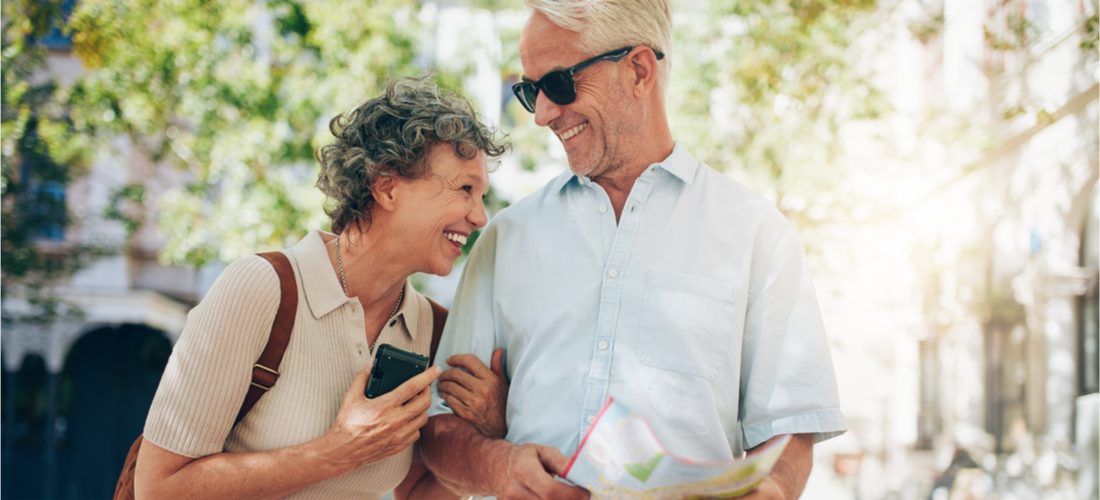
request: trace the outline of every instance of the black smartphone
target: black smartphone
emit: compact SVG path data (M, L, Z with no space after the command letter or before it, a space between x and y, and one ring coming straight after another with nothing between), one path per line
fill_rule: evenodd
M429 357L401 349L388 344L380 344L377 349L370 376L365 392L365 396L370 399L386 394L411 378L425 371L428 367Z

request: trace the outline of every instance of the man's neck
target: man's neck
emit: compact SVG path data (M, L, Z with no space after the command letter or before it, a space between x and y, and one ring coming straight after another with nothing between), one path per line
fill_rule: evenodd
M675 144L669 135L660 147L649 147L653 152L638 157L634 162L593 177L592 181L601 186L607 194L613 207L617 224L620 219L623 208L635 182L650 165L663 161L670 156Z

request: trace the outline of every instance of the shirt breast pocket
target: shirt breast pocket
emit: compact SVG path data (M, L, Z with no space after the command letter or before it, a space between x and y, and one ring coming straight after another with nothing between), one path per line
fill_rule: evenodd
M652 367L711 380L716 379L729 352L735 307L736 286L702 276L676 272L651 270L646 273L645 287L642 300L636 349L639 362Z

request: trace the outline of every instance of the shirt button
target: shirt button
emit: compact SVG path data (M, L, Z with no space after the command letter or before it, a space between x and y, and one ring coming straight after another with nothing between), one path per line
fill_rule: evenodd
M600 341L598 345L598 346L600 350L604 350L608 348L608 343L605 341Z
M589 415L587 418L587 422L590 424L592 424L595 420L595 416L593 415Z
M618 274L616 270L615 269L611 269L608 274L609 274L609 276L613 278L617 277Z
M602 213L606 212L608 208L606 204L602 204L604 205L600 205L599 210Z
M359 355L361 355L363 354L364 346L362 343L357 343L355 346Z

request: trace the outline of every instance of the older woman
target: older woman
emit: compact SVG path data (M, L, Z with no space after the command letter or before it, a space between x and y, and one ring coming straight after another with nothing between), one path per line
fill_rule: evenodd
M428 385L439 376L439 368L430 368L390 393L371 400L363 397L374 349L383 342L427 355L432 338L433 316L428 300L412 288L408 278L414 272L448 275L468 236L487 222L482 200L488 189L488 159L504 153L464 99L445 93L422 80L402 79L389 83L384 94L333 120L330 127L337 140L317 152L323 168L317 185L332 201L327 210L335 235L315 230L285 252L295 271L300 299L294 329L280 367L281 379L236 426L234 420L249 382L250 369L266 343L279 302L279 278L269 263L256 255L233 263L225 270L203 301L193 310L166 369L149 414L137 464L135 487L138 498L378 498L393 489L399 498L454 498L423 466L413 463L413 450L430 401Z

